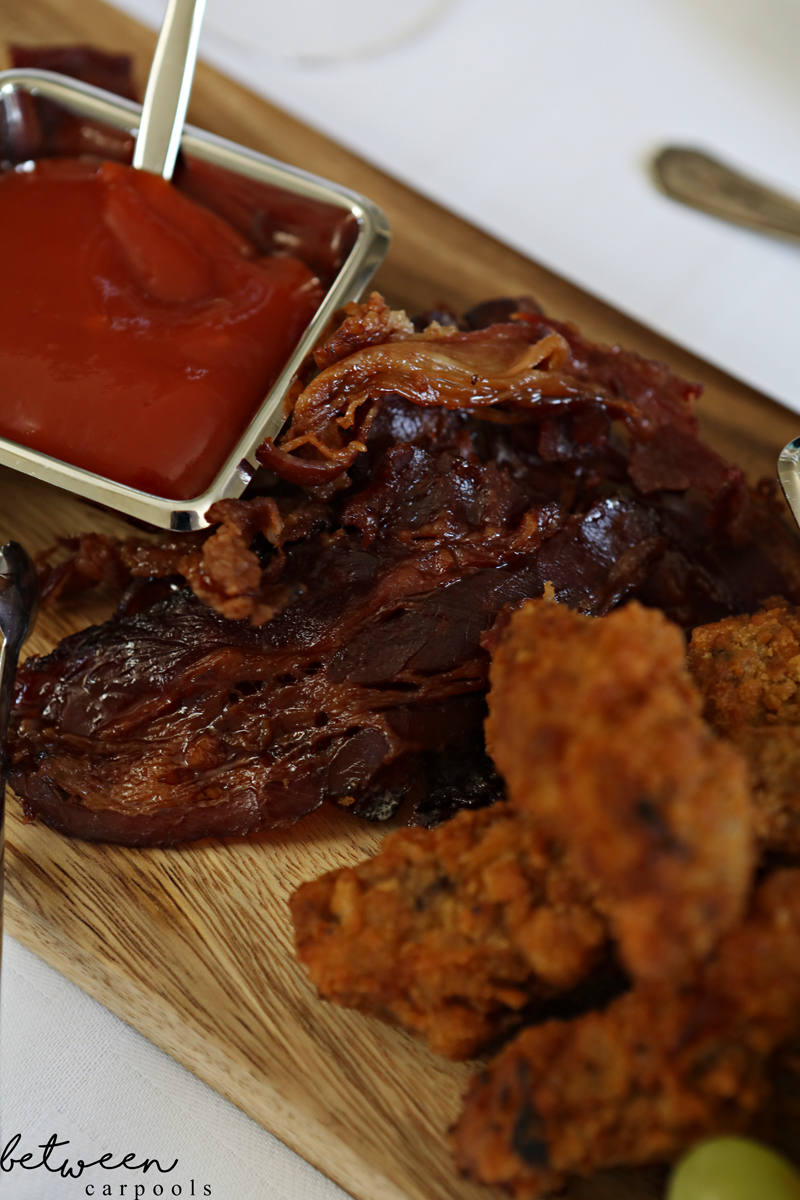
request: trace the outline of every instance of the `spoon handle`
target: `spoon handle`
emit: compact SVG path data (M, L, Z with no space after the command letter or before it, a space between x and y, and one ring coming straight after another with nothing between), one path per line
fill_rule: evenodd
M192 83L205 4L205 0L169 0L167 11L162 25L149 76L133 160L133 167L171 179L178 151Z
M669 147L658 153L653 163L654 178L661 190L670 197L712 215L753 230L793 241L800 241L800 203L773 190L741 174L709 155L689 148Z

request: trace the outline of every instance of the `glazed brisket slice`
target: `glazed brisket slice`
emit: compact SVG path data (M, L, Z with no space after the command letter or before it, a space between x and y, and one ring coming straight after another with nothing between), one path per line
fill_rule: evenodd
M426 768L417 756L438 751L473 730L479 742L489 657L480 642L499 609L542 591L544 579L535 555L480 541L449 557L424 549L392 559L386 547L363 549L359 534L343 532L337 539L316 538L290 548L289 574L305 579L307 591L297 603L263 627L225 620L185 589L136 616L120 617L66 639L50 656L29 660L20 670L9 780L29 813L74 836L136 844L165 844L210 835L233 835L290 822L314 809L326 796L358 811L369 811L369 799L403 789ZM574 526L604 520L615 528L598 553L589 541L583 564L586 588L603 581L597 602L604 608L609 551L634 548L648 531L647 515L610 500L582 518L573 518L550 541L575 539Z
M422 573L402 564L409 595L390 585L378 557L360 549L353 538L326 553L315 546L329 586L310 592L291 614L256 629L243 622L227 622L185 590L134 617L118 618L65 640L51 656L30 662L20 673L16 731L9 779L30 814L36 813L61 831L82 837L138 844L165 844L210 835L232 835L287 823L315 809L326 795L349 806L357 796L380 790L382 776L406 756L437 749L481 724L487 662L479 637L502 604L515 603L541 586L533 565L487 568L421 595L414 586ZM387 669L380 667L381 646L386 653Z

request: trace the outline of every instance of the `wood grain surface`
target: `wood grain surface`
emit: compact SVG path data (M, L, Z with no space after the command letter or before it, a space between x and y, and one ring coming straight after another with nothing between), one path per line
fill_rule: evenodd
M8 804L7 911L9 931L361 1200L489 1200L498 1193L464 1183L454 1175L445 1136L472 1068L439 1060L398 1030L318 1001L292 957L286 898L299 883L325 870L358 861L375 850L386 830L332 811L319 812L287 831L222 842L207 841L167 850L136 850L68 841L38 824L24 824L14 798ZM707 436L723 453L740 461L752 475L773 474L778 450L799 432L800 418L668 342L434 204L200 63L188 117L197 125L365 192L384 208L394 231L393 246L376 282L390 301L416 312L446 302L461 310L489 296L529 293L554 315L573 319L591 336L661 358L706 388L701 412ZM90 42L104 49L134 52L140 84L146 77L155 37L99 0L5 0L0 10L0 42L28 44ZM34 552L51 543L55 534L89 529L123 531L121 522L45 485L4 470L0 474L0 543L13 536ZM618 1172L577 1183L569 1194L576 1200L655 1200L662 1192L659 1172ZM112 600L102 595L44 613L27 650L44 653L64 635L108 616Z

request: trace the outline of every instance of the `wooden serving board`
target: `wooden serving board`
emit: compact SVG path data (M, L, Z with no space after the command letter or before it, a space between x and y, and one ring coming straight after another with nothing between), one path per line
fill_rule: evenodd
M293 960L286 900L297 884L335 866L354 863L375 851L386 831L336 812L319 812L289 830L225 842L205 841L168 850L135 850L69 841L38 824L25 825L13 797L9 803L6 904L10 932L255 1119L360 1200L495 1200L499 1194L458 1180L447 1150L445 1132L456 1116L471 1068L436 1058L401 1032L319 1001ZM202 64L197 72L189 118L195 124L366 193L385 209L394 233L392 250L375 283L392 303L418 312L445 302L460 310L491 296L532 293L553 316L574 319L593 339L620 343L663 361L706 387L701 407L706 435L721 452L743 464L751 475L773 474L778 450L799 432L800 418L673 345L437 206ZM0 44L90 42L104 49L134 52L140 84L147 76L154 35L98 0L6 0L0 11ZM91 529L123 533L124 525L61 492L3 469L0 475L0 543L15 537L33 552L51 544L55 534ZM64 635L108 616L111 598L99 596L43 614L28 651L46 652ZM577 1184L569 1195L589 1200L652 1200L661 1193L657 1174L619 1172Z

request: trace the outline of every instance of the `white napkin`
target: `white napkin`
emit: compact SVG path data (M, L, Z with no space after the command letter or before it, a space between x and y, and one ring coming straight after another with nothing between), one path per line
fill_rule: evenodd
M134 1151L133 1166L148 1158L157 1160L165 1170L91 1167L78 1178L65 1178L42 1167L28 1170L16 1164L0 1173L0 1195L5 1200L68 1200L103 1195L104 1185L126 1200L151 1200L159 1183L165 1197L210 1197L214 1200L346 1200L344 1192L112 1013L7 935L3 945L2 1021L0 1025L0 1152L19 1134L20 1142L8 1152L5 1166L30 1150L29 1166L42 1160L41 1146L54 1134L63 1145L52 1149L49 1164L92 1162L110 1152L109 1167Z

